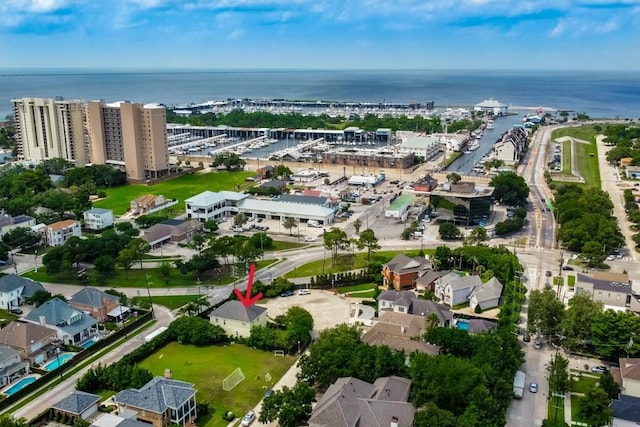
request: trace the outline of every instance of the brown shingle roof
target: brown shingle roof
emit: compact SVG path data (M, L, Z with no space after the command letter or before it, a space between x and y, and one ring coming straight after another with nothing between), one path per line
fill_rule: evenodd
M640 380L640 358L620 358L619 364L620 363L621 376L624 380L626 378L636 380Z
M0 343L8 345L17 349L26 349L33 343L37 342L52 336L54 339L57 333L53 330L43 326L26 322L14 321L9 324L0 330Z
M48 228L53 230L56 231L66 228L70 227L79 222L74 220L68 219L70 220L65 220L56 222L48 225Z

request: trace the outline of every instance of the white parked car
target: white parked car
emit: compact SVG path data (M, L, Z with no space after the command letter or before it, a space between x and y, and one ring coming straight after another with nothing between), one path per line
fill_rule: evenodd
M249 411L243 418L241 422L241 426L243 427L247 427L251 425L254 421L256 418L254 411Z
M299 295L308 295L310 294L310 290L308 289L300 289L298 292Z
M306 236L304 239L305 242L315 242L316 238L311 236Z

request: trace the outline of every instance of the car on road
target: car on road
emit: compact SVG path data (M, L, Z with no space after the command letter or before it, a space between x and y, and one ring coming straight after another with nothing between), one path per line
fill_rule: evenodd
M562 267L562 270L567 271L573 271L574 269L573 267L566 265Z
M545 277L552 277L552 272L549 270L547 270L545 275L547 276Z
M533 382L531 384L530 382L529 391L532 393L537 393L538 389L538 387L537 383Z
M264 395L264 398L267 398L271 396L272 394L273 396L274 391L270 389L271 390L267 390Z
M19 308L12 308L11 310L10 308L10 313L19 315L23 314L23 311Z
M595 366L591 367L591 372L594 373L603 374L607 372L608 370L609 369L605 366L601 365L599 366Z
M523 335L523 342L530 342L530 336L528 332L525 332Z
M305 242L315 242L316 238L311 236L306 236L304 239Z
M308 295L310 294L310 290L308 289L300 289L298 292L299 295Z
M282 297L289 297L294 295L294 292L292 291L286 291L282 293L279 295Z
M534 342L534 348L536 349L540 349L542 344L542 343L540 338L536 338Z
M608 261L612 261L616 259L616 256L614 255L611 255L607 256L606 260Z
M255 421L256 417L254 411L249 411L243 418L241 422L241 426L243 427L247 427L249 426Z
M257 222L260 223L263 221L263 218L259 217L258 219L257 217Z

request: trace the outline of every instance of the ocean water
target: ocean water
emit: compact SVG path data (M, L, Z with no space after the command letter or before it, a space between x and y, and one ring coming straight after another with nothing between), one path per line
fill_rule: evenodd
M593 117L640 117L640 74L631 72L561 71L536 72L522 71L460 71L430 70L394 71L252 71L166 72L156 71L124 72L94 71L0 70L0 117L12 113L11 98L61 96L68 99L103 99L107 101L128 100L138 102L158 102L169 106L174 105L232 98L280 98L302 100L322 100L407 103L413 100L421 102L434 101L437 106L470 106L490 97L511 106L536 107L540 106L584 112Z

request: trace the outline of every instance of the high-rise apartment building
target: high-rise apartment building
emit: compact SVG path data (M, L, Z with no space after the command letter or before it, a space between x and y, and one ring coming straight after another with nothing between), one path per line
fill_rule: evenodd
M84 102L79 100L64 100L60 98L22 98L12 100L14 107L15 122L17 129L16 135L18 154L19 159L38 162L44 160L54 158L62 158L79 166L83 166L89 162L84 125Z
M92 101L87 104L86 115L90 143L91 161L95 164L111 164L120 166L124 169L129 179L138 180L154 179L167 174L169 170L168 154L166 140L166 113L164 107L156 104L148 105L128 102L106 103L102 101Z

